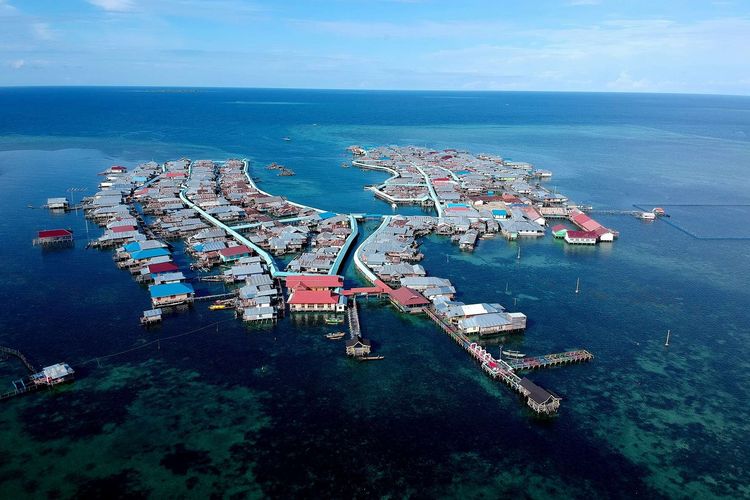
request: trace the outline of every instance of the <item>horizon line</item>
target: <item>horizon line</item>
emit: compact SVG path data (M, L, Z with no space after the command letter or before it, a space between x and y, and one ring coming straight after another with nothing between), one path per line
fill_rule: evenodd
M625 90L543 90L461 89L409 89L387 88L350 88L342 87L338 88L314 87L288 87L238 86L168 85L125 85L111 84L93 85L83 84L77 85L55 84L29 84L27 85L0 85L0 89L49 88L111 88L154 89L175 89L208 90L220 89L225 90L289 90L312 91L339 91L362 92L432 92L459 93L549 93L572 94L614 94L637 95L672 95L695 96L740 97L750 97L750 93L746 94L726 94L706 92L651 91Z

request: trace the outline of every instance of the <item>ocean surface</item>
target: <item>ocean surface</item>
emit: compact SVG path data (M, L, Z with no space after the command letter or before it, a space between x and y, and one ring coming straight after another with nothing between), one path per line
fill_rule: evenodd
M0 402L0 497L322 497L715 498L750 497L749 419L750 381L750 97L624 94L388 92L218 89L60 88L8 88L0 90L0 294L5 305L0 316L0 344L20 349L41 366L66 360L79 375L72 385ZM595 216L621 233L617 241L592 248L571 248L554 239L482 240L473 253L463 253L446 238L428 237L423 244L427 272L453 280L461 300L498 302L529 315L527 334L487 341L493 353L503 344L531 355L585 347L597 356L591 363L531 373L529 378L564 397L557 417L536 419L508 388L487 378L462 350L423 317L406 317L378 300L361 301L361 322L383 361L360 364L345 358L342 343L325 340L327 325L288 317L273 327L246 327L228 312L210 311L204 302L148 331L137 320L149 303L147 290L113 265L110 252L85 249L86 240L101 233L79 214L55 215L38 208L48 197L92 195L99 180L96 174L113 164L132 166L148 160L248 157L263 189L309 205L340 212L392 213L362 187L385 179L386 174L341 167L351 143L367 147L391 144L463 149L532 163L555 174L547 183L576 201L612 211L663 206L672 217L647 224L627 215ZM45 251L30 245L36 231L59 226L75 229L75 248ZM16 359L0 360L0 388L25 374ZM263 167L274 161L296 170L295 177L278 177ZM348 261L347 283L363 282ZM200 294L212 290L210 283L197 283Z

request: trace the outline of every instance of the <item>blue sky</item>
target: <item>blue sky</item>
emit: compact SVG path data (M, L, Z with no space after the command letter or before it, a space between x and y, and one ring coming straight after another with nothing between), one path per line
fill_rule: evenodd
M181 0L0 0L0 85L130 85L406 89L604 91L750 94L750 1L633 0L629 1L587 0L486 1L470 0L309 0L305 1Z

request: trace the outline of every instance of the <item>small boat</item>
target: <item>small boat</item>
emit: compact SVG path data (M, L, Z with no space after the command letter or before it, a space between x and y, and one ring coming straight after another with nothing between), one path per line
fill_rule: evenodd
M326 324L340 324L344 321L343 317L331 316L326 316L325 315L324 320Z
M637 211L636 216L642 220L653 220L656 218L656 214L652 212L638 212Z
M282 140L285 141L291 141L291 138L287 136L285 137L283 137Z
M381 356L363 356L356 358L360 361L367 361L380 360L384 359L384 356L380 355Z
M209 310L223 310L228 308L228 305L226 304L212 304L209 306Z
M344 332L332 332L325 335L326 338L332 340L338 340L344 337L347 334Z
M522 358L526 356L525 354L520 352L516 350L501 350L502 354L509 357L514 358Z

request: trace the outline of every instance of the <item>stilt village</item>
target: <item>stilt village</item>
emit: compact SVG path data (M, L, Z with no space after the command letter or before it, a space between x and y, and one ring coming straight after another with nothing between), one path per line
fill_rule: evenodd
M143 163L131 169L114 165L100 173L99 191L75 205L66 198L49 198L46 207L56 211L84 210L87 219L101 228L87 246L112 253L114 264L147 290L151 306L142 313L140 322L147 329L205 300L211 310L232 310L238 320L270 329L284 314L318 318L335 329L325 337L332 341L344 340L341 353L359 361L383 360L362 335L357 301L372 297L391 304L400 314L423 315L463 349L485 374L513 389L534 415L551 415L557 412L562 398L521 375L526 371L593 360L593 355L584 349L534 356L504 349L493 355L483 346L483 338L501 335L523 335L528 317L498 302L465 304L450 280L430 274L421 264L420 240L430 234L446 236L463 251L473 251L483 239L499 237L509 240L545 237L548 230L567 245L612 245L620 234L591 218L589 207L576 205L541 182L553 174L524 163L449 149L440 151L416 147L380 147L369 149L351 145L352 167L386 172L391 176L380 184L365 187L395 210L400 205L420 205L435 215L336 213L304 205L259 189L250 173L250 160L181 160ZM32 243L47 247L75 244L72 230L46 227ZM340 270L351 258L364 286L347 286ZM368 220L380 221L379 227L361 242L359 225ZM196 282L212 282L223 290L208 294L196 293ZM52 367L61 373L60 382L72 379L73 370L63 363ZM284 176L295 175L290 169L274 163L266 167ZM647 220L665 214L657 208L651 212L632 214ZM186 253L190 265L178 265L175 252ZM23 393L25 384L10 392Z

